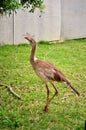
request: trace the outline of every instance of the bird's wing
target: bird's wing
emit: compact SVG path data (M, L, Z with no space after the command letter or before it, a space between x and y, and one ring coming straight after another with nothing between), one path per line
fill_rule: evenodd
M58 82L63 80L63 78L65 78L64 74L56 67L52 64L46 61L39 61L38 64L38 70L41 75L42 76L43 76L48 79L50 80L57 81L58 81Z
M44 73L48 78L49 79L55 81L59 81L57 82L63 81L63 80L65 77L61 71L56 68L46 69L48 68L44 69Z

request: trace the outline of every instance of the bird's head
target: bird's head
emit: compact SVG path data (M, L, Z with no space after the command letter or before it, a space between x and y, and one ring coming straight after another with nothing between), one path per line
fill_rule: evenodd
M24 38L28 41L30 41L28 42L32 45L36 44L36 41L32 38L34 37L30 36L30 34L26 33L24 36Z

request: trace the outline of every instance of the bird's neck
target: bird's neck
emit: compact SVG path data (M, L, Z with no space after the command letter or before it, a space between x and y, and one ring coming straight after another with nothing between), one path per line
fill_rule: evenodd
M32 64L34 63L36 58L35 57L36 49L36 45L35 43L32 47L30 58L31 65Z

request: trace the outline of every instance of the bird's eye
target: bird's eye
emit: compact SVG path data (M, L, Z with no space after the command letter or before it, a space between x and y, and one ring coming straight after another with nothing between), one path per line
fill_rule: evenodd
M32 43L33 43L32 39L28 40Z

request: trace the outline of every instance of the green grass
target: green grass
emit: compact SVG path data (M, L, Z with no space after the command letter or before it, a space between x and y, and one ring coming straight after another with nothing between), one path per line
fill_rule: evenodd
M39 43L37 50L37 57L40 59L47 60L51 62L60 68L71 81L74 85L77 90L82 94L79 98L76 94L75 95L71 89L63 84L55 83L58 87L59 92L58 96L54 98L49 107L49 112L45 113L42 111L46 101L46 89L39 78L36 76L29 62L29 59L31 47L30 45L24 44L16 46L10 45L0 46L0 83L11 85L14 85L13 90L17 93L22 97L22 100L19 100L12 95L5 87L0 87L0 130L83 130L86 118L86 39L81 39L77 40L69 40L62 43L56 42L58 43L54 43L44 42ZM53 88L50 86L51 93L51 97L54 92Z

